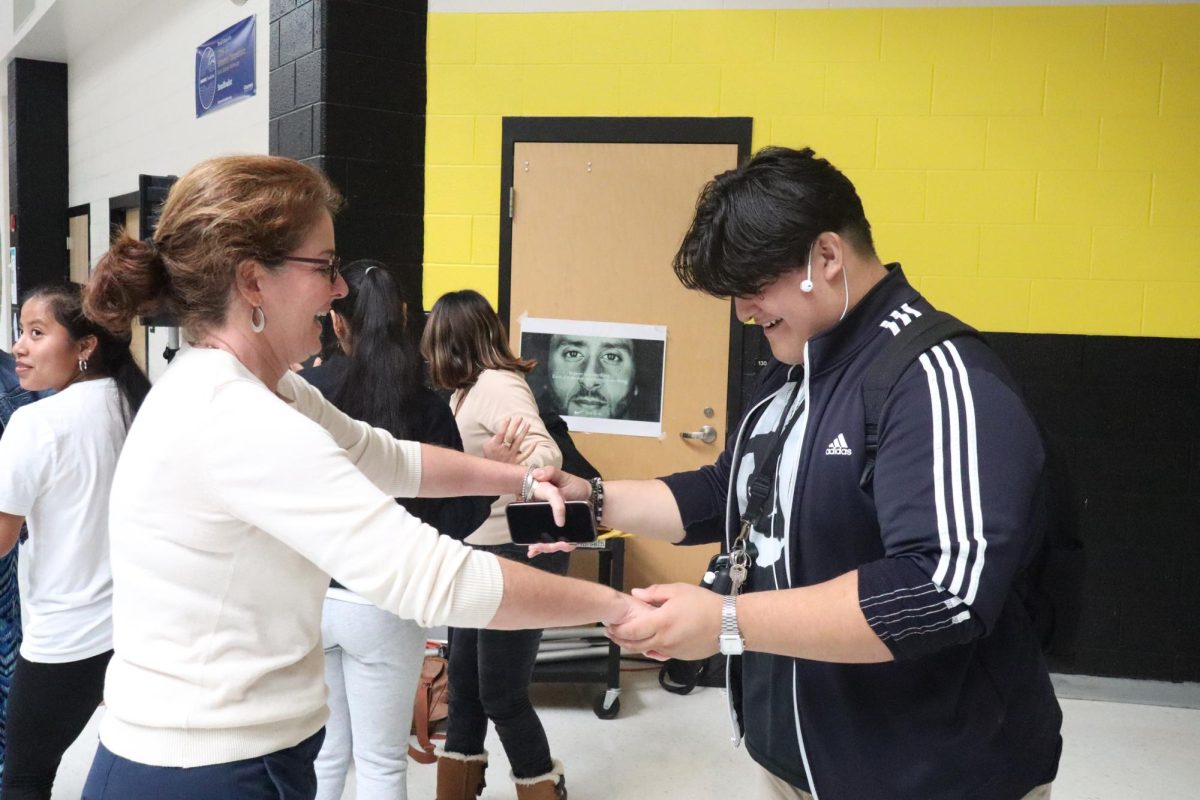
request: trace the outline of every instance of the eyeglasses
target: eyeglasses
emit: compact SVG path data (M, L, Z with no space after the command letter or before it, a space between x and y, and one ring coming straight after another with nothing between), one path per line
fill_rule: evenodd
M327 258L315 258L291 256L287 256L282 259L285 262L298 262L308 264L320 265L315 271L322 273L328 278L331 285L336 284L341 273L342 263L342 259L337 255L333 255Z

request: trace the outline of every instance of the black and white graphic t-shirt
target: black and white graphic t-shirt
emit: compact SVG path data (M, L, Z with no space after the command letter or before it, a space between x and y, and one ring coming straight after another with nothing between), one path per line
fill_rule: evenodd
M770 453L780 431L786 428L788 437L781 451L772 494L767 511L751 531L750 540L755 556L755 568L751 583L756 590L791 588L789 545L789 529L802 443L807 417L805 374L803 367L792 367L789 379L768 403L756 421L741 450L735 481L739 517L745 513L748 495L748 484Z

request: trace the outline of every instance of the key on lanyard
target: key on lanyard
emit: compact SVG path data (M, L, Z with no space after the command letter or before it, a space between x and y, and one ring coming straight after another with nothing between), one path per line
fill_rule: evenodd
M730 560L729 572L731 583L730 595L738 596L749 574L749 557L747 551L747 541L751 526L750 520L744 520L737 538L729 554Z
M730 571L731 589L729 593L733 596L738 596L748 576L748 557L745 550L736 550L730 553L731 566Z

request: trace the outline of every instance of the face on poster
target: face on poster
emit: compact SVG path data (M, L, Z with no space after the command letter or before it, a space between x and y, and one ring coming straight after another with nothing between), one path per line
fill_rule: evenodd
M521 355L537 361L537 365L529 375L529 381L541 404L559 413L567 423L570 430L642 436L661 436L661 425L666 326L525 317L521 319Z

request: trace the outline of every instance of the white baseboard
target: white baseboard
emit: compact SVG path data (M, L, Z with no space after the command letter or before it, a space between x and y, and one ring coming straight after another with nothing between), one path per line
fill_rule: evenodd
M1114 702L1186 708L1200 708L1200 682L1176 683L1159 681L1126 679L1069 674L1052 673L1051 678L1058 698Z

